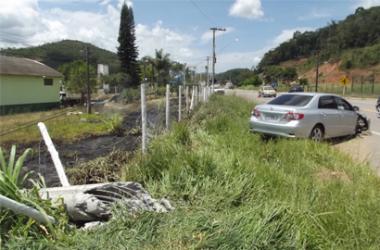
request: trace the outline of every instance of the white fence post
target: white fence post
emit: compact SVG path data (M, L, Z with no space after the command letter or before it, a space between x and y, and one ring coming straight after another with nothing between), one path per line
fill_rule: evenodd
M146 126L147 121L146 106L146 98L145 91L146 87L145 83L142 83L141 86L141 119L142 125L141 123L142 129L142 153L145 154L147 149L147 145Z
M166 129L169 130L170 124L170 86L168 83L166 86Z
M37 124L44 140L49 152L51 156L58 175L60 181L62 186L65 187L70 186L62 164L57 151L49 135L46 127L44 123L40 122Z
M178 121L181 121L181 117L182 105L182 87L183 86L179 85L179 89L178 91L179 95L178 96L179 100L178 103L179 101L178 106Z
M185 89L185 94L186 110L187 115L189 112L189 105L190 107L189 98L189 86L186 86Z
M194 109L195 101L195 86L193 86L192 91L191 101L190 106L190 110L193 110Z

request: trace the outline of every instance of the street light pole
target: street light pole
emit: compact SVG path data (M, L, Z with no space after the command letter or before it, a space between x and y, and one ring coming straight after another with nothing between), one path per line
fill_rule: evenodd
M224 28L220 28L214 27L209 29L212 30L213 34L213 54L212 71L212 93L214 90L215 74L216 55L215 50L216 45L215 42L215 35L216 31L226 31L226 29Z

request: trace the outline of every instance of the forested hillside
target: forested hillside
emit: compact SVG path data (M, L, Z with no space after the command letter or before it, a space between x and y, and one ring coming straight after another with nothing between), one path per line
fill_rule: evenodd
M110 71L115 72L119 71L119 61L117 55L114 53L97 47L91 44L78 41L70 40L64 40L59 42L49 43L42 45L34 47L22 48L14 49L16 48L1 49L0 54L4 55L24 57L34 59L46 64L56 69L63 64L72 62L76 60L81 60L85 59L83 51L86 45L89 46L90 52L90 63L94 65L99 64L97 63L110 65Z
M328 25L313 32L309 31L303 33L299 32L295 32L292 39L283 43L276 48L266 53L258 66L258 71L263 71L267 66L276 65L286 61L304 58L309 58L319 54L320 58L325 61L332 59L343 60L342 67L348 69L354 67L367 67L380 63L380 7L375 7L368 9L360 8L356 10L354 14L350 15L343 21L331 21Z

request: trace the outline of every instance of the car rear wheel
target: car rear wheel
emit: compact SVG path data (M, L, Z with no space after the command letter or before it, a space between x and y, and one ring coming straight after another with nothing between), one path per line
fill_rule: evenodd
M323 140L324 138L324 131L322 126L320 125L316 125L312 130L310 134L309 138L317 142L319 142Z

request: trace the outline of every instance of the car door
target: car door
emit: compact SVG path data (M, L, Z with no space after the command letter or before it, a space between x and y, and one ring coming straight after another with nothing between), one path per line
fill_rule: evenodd
M342 131L342 135L350 135L355 134L356 127L357 121L357 114L354 110L351 104L347 102L347 101L340 97L335 97L340 118L342 122L340 123L340 127Z
M320 114L321 121L325 128L325 137L335 137L340 136L343 134L340 130L341 123L339 113L337 109L337 104L334 96L321 96L319 99L318 105L318 109Z

